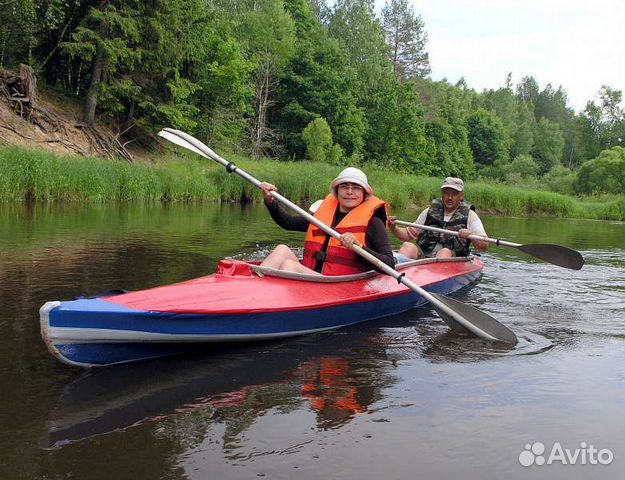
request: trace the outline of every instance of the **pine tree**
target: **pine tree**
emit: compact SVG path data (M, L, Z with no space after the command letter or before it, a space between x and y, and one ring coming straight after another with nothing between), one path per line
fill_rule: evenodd
M403 81L426 77L431 71L428 54L425 49L427 38L424 23L419 15L415 13L413 7L405 0L392 0L385 5L382 11L382 23L387 42L391 48L391 57L394 74L399 80Z

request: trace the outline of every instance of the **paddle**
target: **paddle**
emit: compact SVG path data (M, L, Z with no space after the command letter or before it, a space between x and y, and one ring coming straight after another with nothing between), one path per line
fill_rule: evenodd
M520 251L549 263L569 269L580 270L584 264L584 260L582 256L579 252L563 246L552 244L519 244L505 241L500 239L496 239L475 235L470 235L468 239L488 242L500 246L515 248ZM454 236L459 236L457 231L448 230L435 227L406 222L397 220L396 223L403 226L408 226Z
M353 250L377 268L395 279L428 301L453 331L466 333L470 332L477 336L485 339L505 342L513 345L517 343L517 336L509 329L490 316L476 308L439 294L428 292L407 278L372 255L361 247L354 245ZM235 173L260 189L260 181L218 155L200 141L182 131L165 128L158 135L176 144L223 165L229 173ZM329 235L336 239L340 239L340 234L301 208L294 204L277 192L272 190L271 194L275 200L298 213Z

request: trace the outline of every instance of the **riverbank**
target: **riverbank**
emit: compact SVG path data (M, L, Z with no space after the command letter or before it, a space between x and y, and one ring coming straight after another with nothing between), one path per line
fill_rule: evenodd
M98 158L58 156L49 151L12 147L0 147L0 202L118 202L122 201L261 202L260 192L250 184L228 173L215 163L182 154L158 158L152 163L133 164L120 160L103 160ZM481 211L510 216L548 216L625 221L625 196L607 196L578 198L545 191L534 191L502 185L469 182L467 184L467 197ZM254 161L235 155L225 156L258 178L278 185L282 194L295 201L304 203L323 197L327 192L328 185L342 168L327 164L304 161L286 162L271 160ZM439 192L441 179L420 177L392 172L374 167L364 167L377 195L389 201L393 208L404 208L412 204L417 208L425 207Z

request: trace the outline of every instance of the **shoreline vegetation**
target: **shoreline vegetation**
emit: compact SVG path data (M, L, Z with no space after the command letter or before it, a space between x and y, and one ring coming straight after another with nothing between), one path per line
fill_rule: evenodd
M201 160L184 155L166 154L153 164L131 164L122 160L103 161L99 158L59 156L47 151L11 146L0 148L0 202L75 202L96 203L137 201L190 202L262 202L262 197L256 188L212 162ZM500 184L467 181L467 197L479 211L508 216L544 216L625 221L625 195L610 195L575 197L555 193ZM234 154L226 154L227 158L258 178L276 184L282 194L296 202L309 202L327 195L327 186L342 168L325 163L308 161L282 161L265 159L256 161ZM365 164L361 166L366 172L377 196L386 199L395 210L411 206L424 207L438 194L442 179L416 176L389 171L378 166Z

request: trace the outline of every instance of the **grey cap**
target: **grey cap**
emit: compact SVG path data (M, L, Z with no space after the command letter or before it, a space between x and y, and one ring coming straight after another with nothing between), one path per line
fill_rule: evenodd
M454 177L446 177L443 184L440 189L451 188L460 192L464 191L464 183L462 179Z

